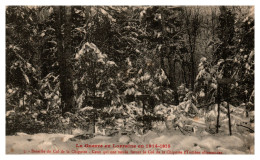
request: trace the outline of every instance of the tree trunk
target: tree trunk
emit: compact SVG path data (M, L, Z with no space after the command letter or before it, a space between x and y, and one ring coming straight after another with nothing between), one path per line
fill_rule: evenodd
M173 88L174 88L175 84L175 77L174 79L175 72L175 68L172 63L172 60L170 56L167 57L168 61L169 69L168 76L170 83L170 87Z
M228 115L229 123L229 129L230 137L232 135L231 122L230 109L229 102L227 102Z
M70 60L72 55L71 46L71 7L62 7L58 6L60 7L54 7L56 15L56 20L57 26L56 24L57 44L58 59L59 65L59 71L60 85L61 101L61 105L62 115L67 112L70 112L73 106L73 93L72 72L72 65L70 64ZM64 23L64 34L62 34L62 32L61 28Z
M196 50L196 43L197 35L200 23L199 10L195 10L193 14L190 10L186 10L185 20L186 22L187 31L189 44L190 50L190 80L191 90L194 91L195 77L195 63L194 58Z
M187 83L186 76L185 66L183 62L180 64L182 65L183 77L184 83L186 88Z
M168 55L169 49L167 45L167 43L164 38L163 43L163 45L165 49L163 52L162 51L160 55L161 67L164 71L166 73L165 67L164 60L165 55ZM165 25L165 21L164 16L165 16L162 12L162 17L161 19L162 23L161 21L162 27L162 34L165 39L167 33L166 32Z
M194 85L195 81L194 83L195 79L195 70L194 55L194 51L192 51L191 54L191 61L190 59L191 63L191 90L194 91Z
M170 57L168 57L168 62L170 70L169 73L170 86L173 90L174 94L173 92L174 96L174 102L175 104L173 105L178 105L179 103L178 95L177 90L176 80L175 75L176 75L175 70L175 63L176 63L174 59L173 63L173 65L171 60Z
M219 124L220 110L220 105L221 101L220 94L220 86L218 83L217 90L217 97L218 111L217 109L218 113L217 116L216 129L216 133L218 133L219 129Z

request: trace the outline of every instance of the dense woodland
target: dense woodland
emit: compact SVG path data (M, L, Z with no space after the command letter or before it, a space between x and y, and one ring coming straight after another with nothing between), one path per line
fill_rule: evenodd
M6 134L11 135L17 132L33 133L67 133L75 129L82 129L96 134L105 130L105 135L112 135L118 132L133 132L141 135L150 130L160 131L174 129L179 130L184 134L193 133L200 129L211 134L221 133L230 134L235 132L244 133L254 132L254 80L254 8L247 6L195 6L191 7L159 6L59 6L7 6L6 11Z

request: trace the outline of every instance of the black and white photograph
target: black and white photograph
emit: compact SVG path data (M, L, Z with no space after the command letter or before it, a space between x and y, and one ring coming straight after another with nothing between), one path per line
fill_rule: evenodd
M6 154L47 154L122 155L130 154L139 155L210 155L229 154L255 155L255 7L251 5L218 5L210 6L145 5L141 6L129 5L43 5L39 6L27 5L10 5L5 7L5 138Z

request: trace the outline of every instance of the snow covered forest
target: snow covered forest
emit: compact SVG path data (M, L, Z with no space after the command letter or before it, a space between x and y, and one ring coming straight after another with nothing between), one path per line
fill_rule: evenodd
M174 151L186 150L229 153L230 154L254 154L254 34L254 7L250 6L130 6L6 6L6 141L7 153L25 153L23 147L29 144L32 148L45 149L59 146L58 148L73 148L78 140L90 144L169 144ZM55 140L54 136L66 138L61 143ZM39 137L44 137L40 142Z

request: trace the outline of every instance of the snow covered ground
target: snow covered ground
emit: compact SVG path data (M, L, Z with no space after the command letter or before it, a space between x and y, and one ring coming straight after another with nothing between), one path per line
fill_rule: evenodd
M31 135L23 133L17 133L17 135L11 136L6 136L6 153L9 154L145 154L210 154L254 154L254 133L249 133L246 135L242 135L234 133L232 136L220 134L211 135L205 131L199 135L192 134L188 135L184 135L178 131L164 131L160 133L149 131L145 134L141 136L134 135L123 135L119 134L111 137L98 135L93 138L87 139L79 139L73 138L75 135L63 134L52 134L42 133ZM126 145L131 146L128 148L121 148ZM93 147L85 147L85 145L91 146L92 145L96 145Z

